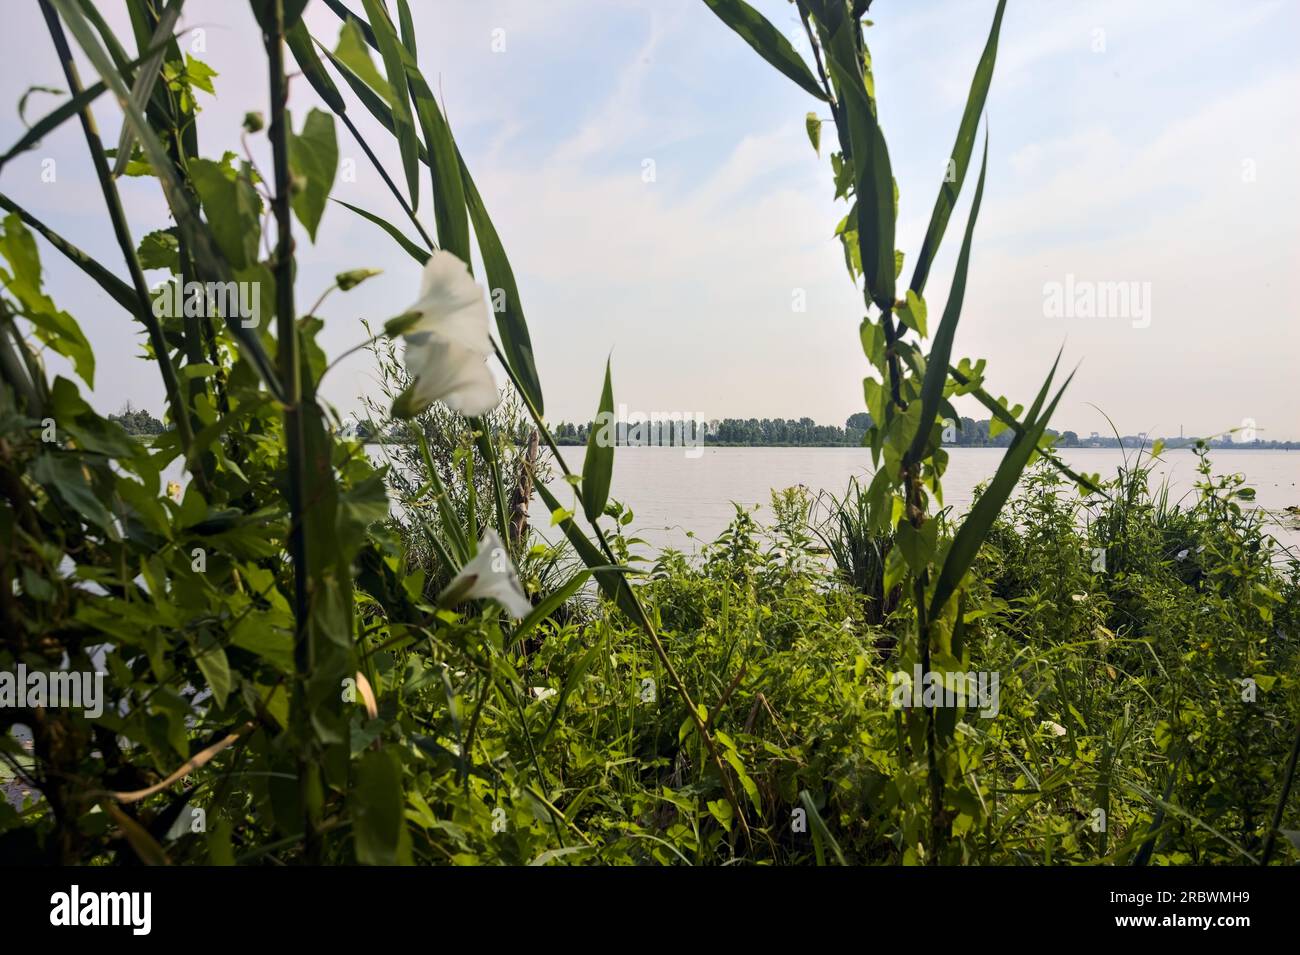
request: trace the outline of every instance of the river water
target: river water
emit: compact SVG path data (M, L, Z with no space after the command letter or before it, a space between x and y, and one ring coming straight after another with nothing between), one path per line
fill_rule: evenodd
M760 506L755 519L770 517L770 490L804 484L814 495L823 490L842 496L852 475L869 481L872 473L870 450L854 448L705 448L690 458L688 449L665 447L619 447L616 451L611 496L629 506L635 514L630 527L653 548L671 546L691 554L722 531L736 514L732 502L746 506ZM1300 506L1300 451L1242 449L1214 451L1211 458L1215 473L1242 473L1257 492L1255 505L1265 509L1276 523L1272 530L1281 542L1300 551L1300 525L1282 511L1289 506ZM950 464L943 478L945 502L961 514L969 507L974 487L993 476L1006 450L998 448L950 448ZM1194 498L1197 459L1190 450L1165 450L1151 475L1155 487L1167 480L1172 501L1186 495L1189 505ZM1061 450L1061 458L1077 472L1113 477L1131 450L1079 448ZM560 448L567 465L576 473L581 473L583 447ZM573 490L561 480L550 485L561 503L572 507Z

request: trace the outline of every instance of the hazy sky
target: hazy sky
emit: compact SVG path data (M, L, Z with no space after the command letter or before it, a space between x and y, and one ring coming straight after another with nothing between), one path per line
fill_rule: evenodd
M413 0L422 67L446 104L451 124L512 258L534 341L550 419L586 419L594 413L605 356L612 352L616 399L634 410L698 412L707 417L809 416L832 424L862 409L861 299L849 283L832 229L846 210L831 201L829 162L814 155L802 125L814 101L757 57L698 0ZM988 359L990 390L1027 403L1062 343L1066 363L1082 365L1052 424L1063 429L1108 431L1097 405L1125 432L1209 433L1255 421L1263 438L1300 438L1300 405L1294 398L1300 306L1300 3L1011 0L989 103L990 168L955 354ZM869 32L880 110L901 195L898 238L911 270L995 5L994 0L877 0ZM333 354L362 340L360 316L382 323L414 300L419 269L386 235L340 206L330 206L313 249L300 231L299 302L309 305L338 271L369 265L386 274L325 306L325 347ZM77 124L70 123L0 172L0 189L125 275ZM199 142L209 156L236 147L243 113L266 107L264 55L246 2L188 0L183 25L202 29L220 98L204 97ZM43 246L48 291L78 319L98 350L97 405L113 411L125 401L162 411L157 374L137 358L143 331L58 254ZM0 46L0 150L22 133L13 105L29 84L64 86L36 3L6 3ZM1048 316L1049 283L1132 283L1149 309L1128 317ZM400 223L401 212L341 126L340 155L355 160L356 182L337 182L334 195ZM972 175L927 289L932 324L942 310L973 185ZM123 180L135 236L170 224L156 182ZM332 372L325 393L346 413L373 381L364 355ZM807 53L791 4L767 0L757 5ZM313 2L307 22L332 47L339 23L323 4ZM370 121L360 123L399 179L396 147ZM107 141L116 141L118 111L104 99L95 110ZM317 99L300 78L290 96L298 123ZM127 41L126 17L104 2L109 19ZM427 176L422 185L421 219L433 222ZM51 97L32 97L29 120L52 107ZM40 181L45 159L56 161L56 182ZM269 169L264 137L255 138L254 155Z

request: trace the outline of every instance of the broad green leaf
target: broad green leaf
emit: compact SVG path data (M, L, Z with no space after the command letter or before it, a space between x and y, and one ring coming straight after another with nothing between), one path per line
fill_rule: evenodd
M208 636L205 640L201 640L195 652L195 660L213 694L218 707L224 707L233 685L231 670L225 651L212 637Z
M379 72L374 63L367 48L359 21L355 19L345 19L336 48L332 53L326 49L327 55L347 66L350 71L376 93L392 108L396 98L394 91Z
M885 419L885 408L887 397L884 386L874 379L868 377L863 380L865 403L873 422L877 425L883 426Z
M927 325L927 308L925 300L917 295L913 290L907 289L904 300L896 305L895 313L903 324L917 332L923 338L928 336Z
M1021 405L1017 405L1012 409L1008 410L1008 401L1003 395L997 399L998 412L995 412L989 423L989 438L995 437L1009 427L1014 431L1020 431L1017 427L1019 413L1023 410Z
M165 269L174 274L180 274L179 245L175 227L151 232L142 237L136 251L137 257L142 269Z
M916 264L910 286L917 293L923 292L933 260L938 250L968 169L975 139L978 122L985 105L995 64L1000 28L1005 7L1005 0L999 0L992 27L972 82L967 102L945 174Z
M810 141L815 151L820 156L821 120L815 112L809 112L806 117L805 127ZM729 805L724 802L724 805Z
M847 121L851 146L856 197L857 227L862 272L872 301L883 311L893 308L895 293L895 189L887 147L872 104L868 97L852 34L857 27L847 18L836 28L826 52Z
M292 195L291 204L294 212L314 241L337 170L338 152L333 115L313 108L308 114L301 133L295 134L290 127L288 134L288 155L291 171L302 180L301 187Z
M61 310L43 291L40 259L35 240L18 215L11 212L0 224L0 256L9 263L10 272L0 268L0 286L16 298L21 309L21 315L35 326L37 339L71 361L77 374L90 386L94 385L95 361L93 349L73 316Z
M385 337L393 338L403 335L418 323L423 316L423 312L417 310L403 313L385 322L384 333Z
M933 560L936 551L938 523L935 519L927 519L918 530L907 520L900 521L896 527L895 541L912 571L918 574Z
M613 402L610 363L608 359L597 417L590 430L583 466L582 483L582 497L585 516L593 524L604 511L608 499L611 482L614 457L613 422ZM607 444L599 440L602 436L608 439Z
M354 786L350 798L354 840L357 862L363 865L389 866L410 863L410 838L406 828L404 812L404 797L401 772L393 756L387 750L367 750L356 765Z
M368 476L339 491L336 512L337 537L341 548L345 553L353 553L361 547L366 530L373 524L386 520L390 515L390 503L382 473L374 472Z
M755 9L743 0L704 0L711 10L769 63L817 99L825 101L827 97L811 71L783 34Z
M258 251L257 244L260 232L260 201L248 177L241 177L228 167L214 161L193 157L188 163L191 180L198 195L213 236L222 254L233 269L241 270L257 262Z
M52 490L87 521L104 531L111 540L118 540L119 536L112 517L104 503L97 497L79 455L66 452L50 452L38 456L30 470L32 478L47 489Z
M887 368L885 349L886 343L884 331L882 325L865 318L860 325L860 338L865 355L872 364L884 374Z
M741 757L732 745L727 745L722 754L727 763L731 766L756 813L762 816L762 800L756 784L748 773ZM701 717L707 724L708 720L707 713L702 713ZM720 730L715 733L721 739L725 737Z
M293 620L289 613L273 611L254 611L245 616L230 631L229 644L259 656L285 674L293 674Z

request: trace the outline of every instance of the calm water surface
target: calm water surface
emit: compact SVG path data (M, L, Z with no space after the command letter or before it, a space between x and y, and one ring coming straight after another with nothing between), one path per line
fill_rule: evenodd
M869 450L853 448L706 448L701 456L689 459L682 448L619 447L616 451L611 495L634 510L633 529L653 547L672 546L691 554L722 531L735 515L733 503L760 507L755 516L760 522L771 517L770 491L802 484L815 495L823 490L842 495L851 476L869 479L872 473ZM1212 457L1215 473L1243 473L1257 492L1256 504L1272 513L1300 503L1300 451L1234 450L1216 452ZM992 477L1005 451L998 448L953 448L944 481L945 501L960 513L969 507L975 485ZM1191 451L1169 450L1155 467L1153 481L1168 481L1172 500L1194 495L1197 459ZM1076 471L1112 477L1124 459L1120 449L1063 449L1059 456ZM1274 532L1280 541L1300 550L1300 529L1294 520L1278 520ZM583 447L560 448L565 461L575 473L581 473ZM561 480L551 486L562 505L573 500L573 490Z

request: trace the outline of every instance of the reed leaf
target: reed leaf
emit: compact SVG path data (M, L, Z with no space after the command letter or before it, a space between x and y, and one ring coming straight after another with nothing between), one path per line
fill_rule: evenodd
M149 46L158 48L150 53L135 77L129 101L138 110L144 110L152 96L158 80L167 45L171 42L171 32L182 10L184 0L173 0L163 11L154 30ZM114 178L120 177L129 162L135 141L135 136L131 125L124 123L121 130L112 174Z
M404 51L385 7L377 0L363 0L370 26L385 66L388 83L392 93L391 103L395 122L395 130L407 183L412 211L419 208L419 139L410 108L410 92L403 57Z
M928 612L930 620L937 617L968 571L1002 508L1013 491L1031 456L1036 449L1053 411L1073 376L1066 380L1041 416L1039 411L1049 390L1060 359L1059 353L1034 403L1026 415L1023 432L1016 435L987 489L982 493L961 525L945 558L935 585Z
M596 420L591 428L584 458L582 478L582 499L585 515L589 521L594 523L604 512L608 500L611 483L614 457L614 446L613 435L607 432L605 426L608 421L612 427L613 402L610 363L608 359ZM609 439L607 444L600 440L602 435Z
M124 119L133 129L163 187L168 204L200 267L220 281L231 281L229 265L220 254L210 230L199 216L188 191L178 178L166 151L144 115L130 100L130 92L74 0L49 0L67 24L93 66L123 106ZM229 315L226 322L248 359L271 392L283 401L285 395L274 366L255 329L245 328L237 316Z
M715 14L769 63L811 95L824 102L827 98L810 69L783 34L760 13L743 0L704 0Z
M925 451L936 414L939 410L948 376L952 347L963 304L973 235L984 190L988 144L986 136L983 160L974 198L948 299L926 363L926 372L922 383L920 424L906 457L911 462L919 460Z
M923 292L933 260L937 252L964 181L973 149L978 122L986 101L995 65L999 36L1006 0L999 0L992 27L975 73L947 168L913 272L910 288L919 295Z

